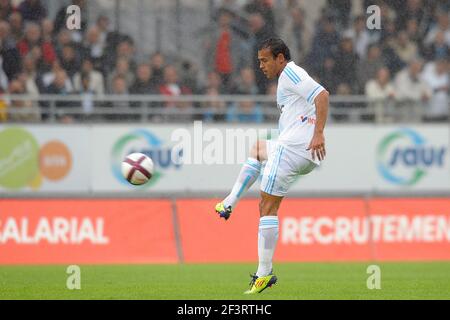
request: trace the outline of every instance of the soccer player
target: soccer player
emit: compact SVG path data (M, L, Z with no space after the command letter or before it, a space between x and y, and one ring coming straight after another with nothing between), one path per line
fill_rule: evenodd
M244 293L249 294L259 293L277 282L277 277L273 274L272 261L278 238L278 210L282 200L296 176L308 174L317 167L326 156L324 130L328 112L329 93L300 67L291 60L289 49L281 39L275 38L270 38L259 45L258 55L259 65L262 71L268 79L278 78L277 95L276 100L280 112L279 125L279 136L277 141L269 140L258 140L251 150L250 155L240 172L230 194L221 202L216 205L215 210L221 218L228 219L239 200L257 179L260 174L262 163L267 160L265 167L262 173L261 190L261 200L259 205L260 217L258 239L258 248L259 264L256 273L252 275L251 288Z

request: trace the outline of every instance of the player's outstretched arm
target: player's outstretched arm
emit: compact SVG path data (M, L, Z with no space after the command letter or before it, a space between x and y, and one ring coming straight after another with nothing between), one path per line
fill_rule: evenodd
M318 160L323 160L326 154L325 143L324 130L328 113L329 99L329 95L328 91L324 90L314 99L316 110L316 121L314 134L310 144L307 150L311 150L313 160L317 156Z

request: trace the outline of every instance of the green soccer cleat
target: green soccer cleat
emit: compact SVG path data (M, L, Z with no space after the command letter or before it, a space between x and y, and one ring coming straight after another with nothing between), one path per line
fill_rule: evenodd
M276 276L272 274L267 275L269 276L260 277L256 276L256 274L252 275L251 274L252 279L250 283L251 288L243 293L246 294L253 294L260 293L267 288L271 287L272 285L276 284L277 280Z
M231 206L225 208L223 202L221 202L216 204L215 209L216 213L218 213L220 217L226 219L224 220L228 220L230 216L232 211Z

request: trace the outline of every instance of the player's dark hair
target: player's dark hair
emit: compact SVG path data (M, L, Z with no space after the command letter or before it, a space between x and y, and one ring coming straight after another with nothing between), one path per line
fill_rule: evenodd
M287 61L291 60L290 50L289 49L282 39L278 38L270 38L261 42L259 46L258 45L258 50L266 49L270 49L271 53L275 59L281 52Z

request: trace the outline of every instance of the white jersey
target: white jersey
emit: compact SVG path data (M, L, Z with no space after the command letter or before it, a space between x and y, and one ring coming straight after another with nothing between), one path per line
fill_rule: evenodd
M305 70L291 61L285 67L278 79L277 96L277 105L280 111L279 128L279 135L278 142L285 147L305 158L319 164L319 160L312 160L311 151L306 150L310 143L313 136L316 120L316 110L314 101L318 94L325 89L313 79L309 75Z

